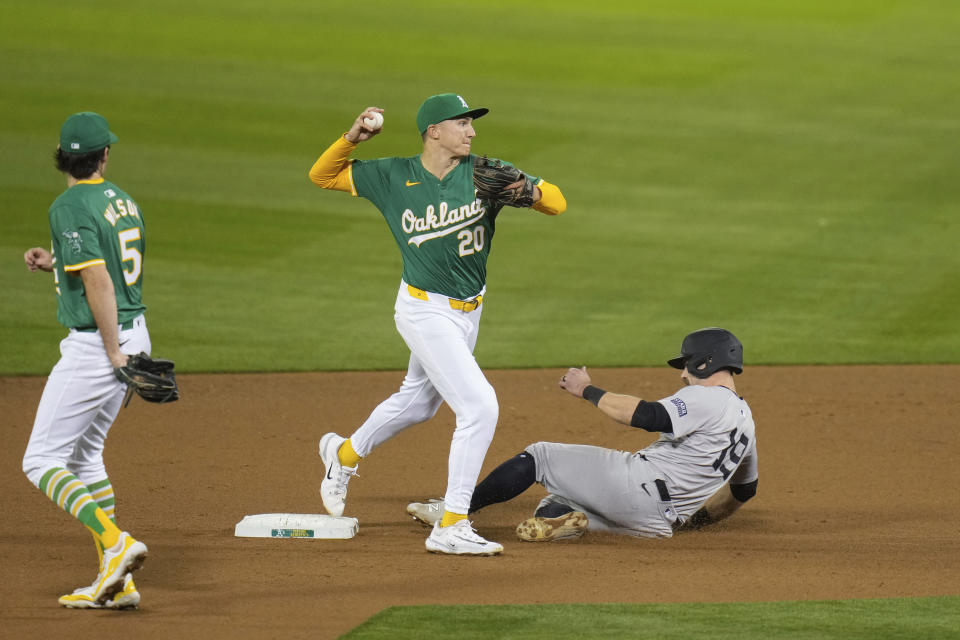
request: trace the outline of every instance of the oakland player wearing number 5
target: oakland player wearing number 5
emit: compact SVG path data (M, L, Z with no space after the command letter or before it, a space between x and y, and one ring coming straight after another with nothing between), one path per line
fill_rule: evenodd
M706 328L689 334L682 342L681 354L667 363L681 371L681 378L688 386L654 403L633 396L610 393L592 385L585 368L570 368L560 380L560 386L573 395L588 400L617 422L660 434L658 441L635 453L590 446L540 442L528 446L525 451L499 466L475 489L470 512L517 496L537 481L550 492L539 504L533 517L519 524L516 533L522 541L539 542L576 538L589 529L643 537L670 537L676 529L697 529L730 516L757 492L758 476L755 427L749 406L737 393L733 375L743 372L743 346L731 332L718 328ZM407 513L429 525L436 517L439 501L409 504Z
M133 608L141 601L130 574L141 566L148 548L115 525L115 494L104 465L103 452L106 436L121 407L126 388L115 376L114 369L125 365L129 354L151 351L150 339L145 325L141 291L145 227L138 207L129 195L103 178L111 145L118 141L104 118L94 112L72 114L62 126L55 158L58 169L66 174L68 188L48 209L53 252L35 246L23 255L28 269L53 272L58 302L58 321L70 330L60 344L61 358L48 376L23 461L23 472L48 498L79 521L91 532L100 558L99 573L93 584L61 597L59 603L68 608Z
M326 473L320 487L325 509L336 517L343 513L348 481L356 472L359 460L404 429L432 418L445 400L457 416L449 454L445 507L426 542L427 551L459 555L497 555L503 547L477 535L466 518L474 487L495 429L499 411L496 395L473 356L486 289L486 264L497 218L504 204L499 200L478 196L474 183L475 156L471 154L475 120L488 112L487 108L471 108L461 96L452 93L430 96L420 106L416 121L423 143L423 153L412 157L353 160L347 158L357 145L382 132L379 108L370 107L358 116L349 130L322 154L310 171L310 179L318 185L369 199L383 214L403 257L403 273L395 306L395 324L411 352L407 374L399 390L375 408L371 415L348 439L329 432L320 440L320 453ZM524 185L532 196L532 208L549 215L562 214L567 204L559 189L540 178L526 176Z

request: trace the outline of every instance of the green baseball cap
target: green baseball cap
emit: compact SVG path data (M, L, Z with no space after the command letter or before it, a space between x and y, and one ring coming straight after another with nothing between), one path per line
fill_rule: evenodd
M421 135L426 131L429 126L447 120L467 116L473 118L478 118L488 113L488 108L481 108L471 109L467 103L460 95L452 93L447 93L431 96L424 101L417 112L417 125Z
M79 112L68 117L61 127L60 138L60 147L62 151L73 153L86 153L102 149L118 141L117 136L110 131L108 123L104 117L94 112Z

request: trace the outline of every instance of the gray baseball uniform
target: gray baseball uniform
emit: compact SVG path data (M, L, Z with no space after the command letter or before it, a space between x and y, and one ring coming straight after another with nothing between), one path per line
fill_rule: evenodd
M758 479L755 427L750 409L746 402L727 387L693 385L659 401L667 410L673 425L673 433L663 433L658 440L639 452L633 453L591 446L540 442L526 448L536 461L536 478L550 493L541 504L562 503L588 515L590 530L607 531L641 537L670 537L676 527L703 506L709 498L727 483L744 484Z

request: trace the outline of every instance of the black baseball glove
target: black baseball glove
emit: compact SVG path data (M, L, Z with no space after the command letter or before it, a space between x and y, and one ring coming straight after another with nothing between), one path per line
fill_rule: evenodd
M128 404L132 393L135 392L148 402L163 403L179 400L179 391L174 372L174 361L152 358L144 352L130 356L125 366L113 369L119 382L129 385L124 406Z
M530 207L534 202L534 184L523 172L496 159L490 159L485 156L476 158L474 165L474 184L479 198L495 201L505 205L516 207Z

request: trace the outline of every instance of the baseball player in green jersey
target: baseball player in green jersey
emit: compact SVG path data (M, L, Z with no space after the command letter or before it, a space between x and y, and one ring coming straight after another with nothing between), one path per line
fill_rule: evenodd
M310 180L322 187L370 199L384 217L402 254L403 272L395 306L395 323L411 353L405 378L399 390L375 408L370 417L348 438L329 432L320 440L320 454L326 470L320 489L325 509L336 517L343 513L349 479L357 473L358 462L404 429L432 418L444 400L457 416L449 454L445 510L426 541L427 551L459 555L497 555L503 547L478 535L467 518L472 492L495 429L499 411L496 395L473 356L486 289L486 265L498 216L504 204L495 198L479 197L473 181L476 158L471 152L475 120L489 112L487 108L471 108L461 96L451 93L431 96L420 106L416 121L424 145L420 155L366 160L348 159L355 147L381 133L382 109L371 106L358 116L348 131L322 154L310 171ZM531 177L533 208L550 216L564 212L567 203L559 189L540 178Z
M733 375L743 372L742 345L730 331L713 327L692 332L683 341L680 355L668 361L668 365L681 370L681 379L688 385L668 397L652 403L630 395L610 393L592 385L585 368L570 368L561 378L559 386L572 395L586 399L617 422L660 434L656 443L634 453L592 446L539 442L497 467L475 489L470 512L516 497L537 481L549 491L532 516L520 524L515 532L522 541L539 542L576 538L589 529L642 537L669 537L679 528L699 528L727 517L755 495L758 479L755 427L749 405L737 393ZM431 526L439 516L443 501L409 504L406 511L416 519Z
M93 584L61 597L59 603L68 608L129 608L138 606L140 597L131 577L147 555L147 547L116 526L114 492L104 465L103 450L106 436L121 407L127 386L118 381L113 370L126 364L128 355L151 350L141 297L144 248L144 225L140 209L128 194L103 178L111 145L118 141L103 117L90 111L73 114L63 124L55 157L58 169L66 175L67 190L54 201L49 210L52 252L36 246L23 255L28 269L53 272L58 304L57 318L70 332L60 343L61 357L48 376L23 460L23 470L30 481L92 533L100 559L99 572Z

